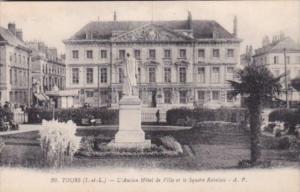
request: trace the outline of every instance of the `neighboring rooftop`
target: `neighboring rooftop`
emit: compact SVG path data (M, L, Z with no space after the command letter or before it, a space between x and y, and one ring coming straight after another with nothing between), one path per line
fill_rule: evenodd
M17 46L21 47L25 49L29 49L25 44L22 38L22 31L20 29L16 29L14 23L9 23L8 25L8 29L5 28L0 26L0 42L8 43L9 44L13 46Z
M266 44L262 47L255 50L255 54L254 57L257 56L262 55L268 53L284 52L282 51L285 49L290 52L293 51L300 52L300 45L295 42L294 40L289 37L280 37L282 38L272 39L274 40L270 43Z

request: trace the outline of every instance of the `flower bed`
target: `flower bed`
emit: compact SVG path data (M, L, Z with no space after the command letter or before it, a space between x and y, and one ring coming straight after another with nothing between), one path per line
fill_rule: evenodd
M162 144L152 144L150 148L140 149L142 148L112 148L107 145L109 142L109 138L104 138L101 136L94 137L90 136L88 137L83 137L81 141L81 146L79 150L76 154L77 157L108 157L115 156L124 157L141 156L152 157L169 156L173 156L173 157L182 155L183 151L181 146L174 138L169 136L162 138Z

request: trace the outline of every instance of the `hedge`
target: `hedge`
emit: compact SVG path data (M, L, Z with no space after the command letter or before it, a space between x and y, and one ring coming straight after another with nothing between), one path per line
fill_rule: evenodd
M292 133L295 129L295 126L298 124L300 124L300 109L279 109L272 111L269 115L269 121L271 122L280 121L286 123L286 124L289 128Z
M108 109L104 107L99 108L97 107L94 107L90 108L81 108L59 109L55 109L55 119L57 119L60 121L67 122L65 121L71 120L77 124L81 124L82 119L91 118L101 119L103 124L117 124L118 122L118 110L110 109ZM31 123L40 123L43 119L47 120L51 120L53 115L53 113L52 109L31 108L29 109L28 110L28 122Z
M247 121L248 115L247 110L243 108L221 108L217 109L197 108L193 109L183 108L174 108L176 109L171 109L167 111L167 120L168 124L173 125L177 125L180 120L191 121L195 121L199 122L206 121L222 121L227 122L244 123Z
M9 109L4 108L0 108L0 119L2 119L3 121L4 117L5 115L7 119L8 120L13 120L13 114L11 110Z

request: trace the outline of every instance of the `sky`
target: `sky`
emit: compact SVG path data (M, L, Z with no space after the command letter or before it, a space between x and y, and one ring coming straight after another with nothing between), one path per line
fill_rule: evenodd
M255 48L261 47L262 38L267 34L272 40L272 36L277 35L282 31L287 36L289 36L297 42L300 40L300 1L293 1L196 1L154 2L97 2L93 1L89 2L8 2L0 2L0 26L7 28L8 22L14 22L17 28L23 29L23 39L27 41L34 40L40 40L53 47L57 47L60 53L64 53L64 45L61 41L70 37L90 21L111 21L115 10L117 15L117 20L186 20L188 9L192 14L192 19L215 20L231 33L233 30L233 19L236 14L238 21L238 36L242 41L241 48L243 53L246 45L251 45Z

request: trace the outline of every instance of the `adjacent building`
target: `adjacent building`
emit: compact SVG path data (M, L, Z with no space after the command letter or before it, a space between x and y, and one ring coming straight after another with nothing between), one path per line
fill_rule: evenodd
M65 70L64 57L58 55L57 49L52 47L48 47L44 42L40 41L31 41L26 43L32 50L31 62L32 68L32 84L34 97L32 102L36 105L42 105L46 103L49 99L45 93L55 88L56 89L61 90L65 89Z
M116 107L121 97L125 54L129 53L136 58L139 64L138 73L138 79L139 95L145 107L156 107L199 106L209 107L232 106L239 106L239 98L232 98L229 93L230 87L226 80L234 79L234 71L240 64L240 40L237 36L237 20L235 16L233 23L233 33L229 32L214 20L192 20L192 16L189 12L187 20L161 21L117 21L115 14L113 21L104 21L90 22L64 42L66 49L66 89L79 89L79 95L74 105L81 106L86 103L95 106L111 105Z
M23 40L23 34L21 29L16 29L16 25L13 23L9 23L7 29L0 26L0 101L2 105L5 102L9 102L13 104L19 105L30 105L31 101L31 73L30 56L31 50L26 45Z
M294 89L290 86L290 81L295 78L300 76L300 45L293 40L289 37L285 37L282 33L281 35L273 37L271 42L268 37L264 37L262 47L255 50L255 54L253 56L253 63L257 65L266 65L269 70L276 76L287 74L288 90L288 99L295 102L300 101L300 94ZM286 91L285 79L283 76L282 81L283 87ZM287 94L282 94L281 100L285 100Z

